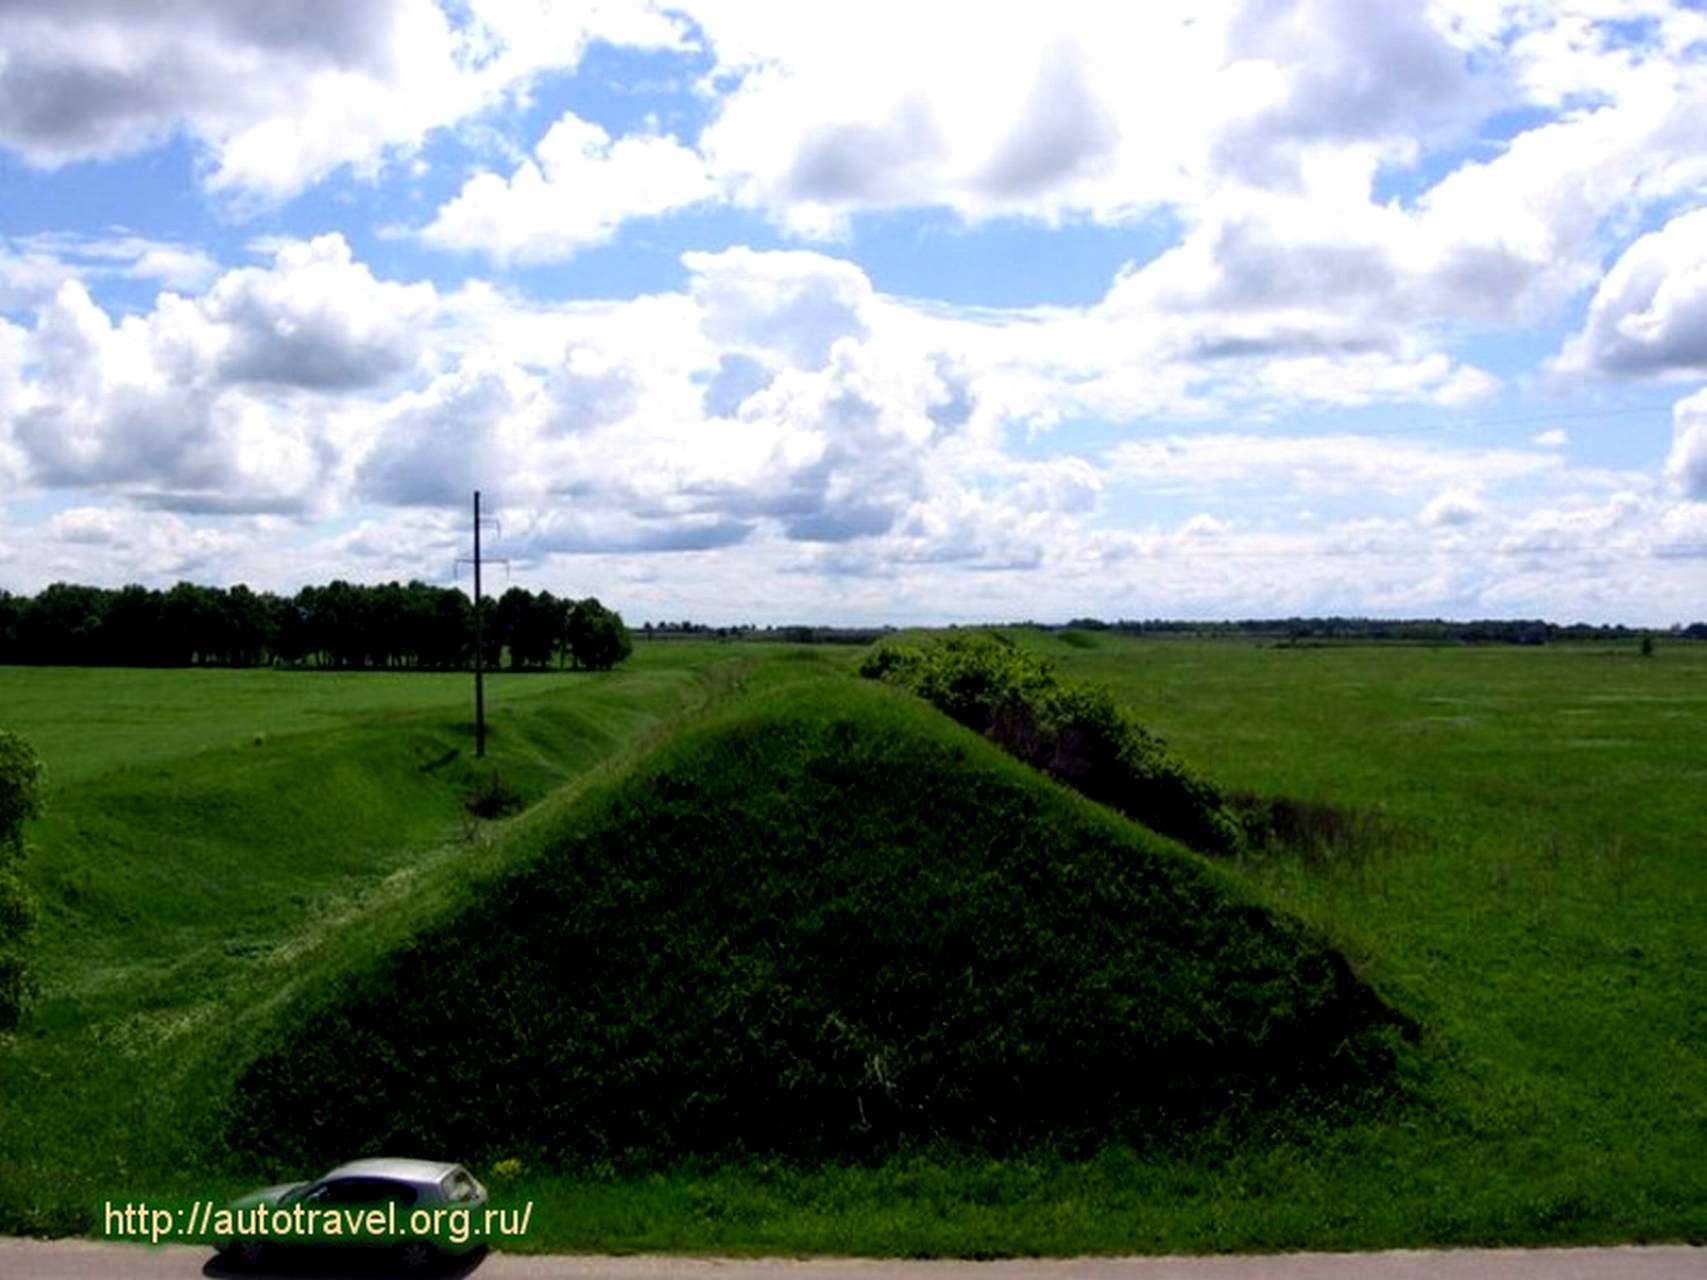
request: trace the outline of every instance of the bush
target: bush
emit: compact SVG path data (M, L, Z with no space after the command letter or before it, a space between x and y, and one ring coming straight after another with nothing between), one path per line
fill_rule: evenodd
M992 635L959 634L918 646L886 644L867 656L860 665L860 674L909 689L959 722L993 740L1010 753L1098 801L1202 851L1226 856L1242 848L1241 828L1214 784L1196 775L1168 751L1164 742L1138 724L1106 687L1059 678L1047 662Z
M1328 803L1285 796L1265 796L1242 792L1229 795L1227 802L1242 827L1246 851L1255 855L1291 855L1313 870L1366 857L1372 851L1391 848L1405 837L1402 830L1378 814L1340 807Z
M523 797L495 771L476 780L470 789L464 803L465 810L475 818L496 819L518 811L524 807Z
M36 922L36 905L21 877L21 866L26 850L23 838L23 823L40 814L43 766L28 743L13 733L0 730L0 1031L17 1027L35 990L29 951Z

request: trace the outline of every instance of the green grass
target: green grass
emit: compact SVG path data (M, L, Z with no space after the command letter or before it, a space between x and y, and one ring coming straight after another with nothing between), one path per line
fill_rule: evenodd
M0 1229L76 1223L128 1175L230 1163L196 1147L207 1140L205 1084L246 1024L287 993L347 966L353 925L365 919L405 921L443 884L458 882L499 843L464 810L469 788L495 771L526 800L536 800L636 749L672 717L709 697L755 654L715 644L644 645L633 662L613 674L499 675L488 681L488 758L474 761L470 679L436 675L338 675L317 672L0 669L9 726L36 744L48 767L47 815L31 825L28 875L44 906L39 948L42 1000L0 1064Z
M581 1168L666 1169L684 1154L870 1159L923 1142L991 1152L1067 1141L1092 1150L1111 1134L1147 1141L1195 1136L1207 1115L1256 1125L1307 1089L1313 1109L1370 1105L1363 1093L1387 1085L1401 1022L1311 933L1261 908L1240 880L1051 783L909 697L869 683L809 676L763 695L744 692L615 779L531 825L526 850L447 914L327 990L306 992L237 1081L231 1145L287 1168L332 1161L351 1148L454 1150L485 1165L515 1154Z
M1411 1081L1411 1105L1345 1125L1280 1116L1269 1129L1207 1128L1185 1147L1113 1144L1087 1160L1040 1148L1002 1158L925 1145L878 1161L686 1160L660 1172L553 1174L535 1162L500 1194L537 1200L532 1235L520 1247L971 1255L1707 1240L1707 881L1700 861L1707 844L1707 647L1663 643L1653 660L1597 648L1260 647L1238 642L1135 641L1097 632L1084 641L1016 632L1073 674L1104 680L1189 763L1230 788L1378 814L1369 836L1325 858L1272 854L1229 869L1262 896L1313 923L1423 1027L1427 1067ZM148 900L146 860L203 859L215 894L288 859L243 835L274 801L238 801L225 859L149 834L203 754L236 768L277 745L404 772L418 765L362 743L417 733L466 749L466 678L356 676L0 671L0 706L49 758L54 816L35 827L35 873L50 904L42 942L51 985L36 1024L0 1055L0 1229L88 1228L101 1194L224 1194L244 1181L216 1148L219 1126L194 1103L290 1000L453 910L474 883L506 873L520 838L462 837L454 782L436 802L411 789L366 855L330 821L282 901L272 889L225 914ZM568 777L568 788L504 829L542 830L585 789L622 776L677 708L725 693L695 673L750 648L642 645L627 686L562 684L564 700L608 692L617 742L551 773L576 736L542 713L534 726L530 795ZM75 841L101 829L101 798L124 766L159 798L122 825L135 847L121 856ZM732 683L781 684L843 660L840 654L754 665ZM95 897L126 866L138 890L83 909L63 896L64 881ZM420 846L396 837L429 804L443 804L438 832ZM272 696L246 693L242 676L301 681Z

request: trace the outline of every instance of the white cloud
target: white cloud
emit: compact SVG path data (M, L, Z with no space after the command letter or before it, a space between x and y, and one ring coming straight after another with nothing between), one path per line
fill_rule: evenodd
M1567 342L1554 365L1561 370L1615 376L1707 374L1707 211L1706 207L1675 217L1659 230L1640 237L1626 249L1601 282L1590 305L1584 330Z
M114 585L139 581L164 586L179 580L228 583L240 580L231 571L240 558L254 559L263 548L277 547L281 523L263 516L216 528L197 523L173 513L107 506L66 508L25 533L23 562L32 580L27 589L36 590L52 581L98 582ZM266 582L265 573L252 575L251 581Z
M1542 447L1555 448L1563 448L1568 442L1568 434L1563 428L1551 428L1537 433L1531 437L1531 442Z
M613 141L605 130L568 112L555 123L507 179L489 171L474 175L419 233L424 242L440 248L484 252L500 260L543 260L564 258L581 249L607 241L626 219L666 214L709 198L715 192L698 155L669 136L633 133Z
M222 275L199 305L211 323L225 331L219 371L225 379L322 389L353 388L378 384L411 366L420 343L419 322L434 310L437 297L431 284L391 284L377 281L365 265L354 262L347 243L336 234L280 246L269 268L245 268Z
M343 165L370 166L417 146L430 131L462 120L526 86L543 66L574 66L594 38L649 48L682 48L679 25L642 0L573 7L477 0L454 23L433 0L317 0L305 5L242 5L220 0L182 0L166 6L120 0L81 0L76 4L10 6L0 36L0 141L41 167L132 153L165 141L175 130L186 129L209 150L208 186L247 197L282 199Z
M24 346L24 373L10 397L9 431L38 484L119 488L151 505L202 511L287 510L316 503L320 484L338 460L341 407L325 398L378 389L414 364L422 338L418 324L436 305L432 286L377 282L337 235L280 247L271 266L228 271L198 298L162 294L151 312L114 321L77 281L67 281L38 312Z
M1477 522L1485 513L1485 505L1475 492L1464 489L1452 489L1439 494L1423 508L1418 517L1419 524L1429 527L1462 527Z
M1487 485L1555 472L1563 465L1557 455L1524 450L1457 448L1368 436L1297 436L1207 432L1203 434L1131 441L1111 449L1106 460L1108 474L1149 489L1183 492L1233 487L1274 488L1297 494L1345 495L1371 492L1404 496L1445 487L1471 491Z
M1222 182L1292 187L1313 151L1342 146L1400 160L1415 154L1419 130L1430 142L1456 139L1499 102L1496 76L1466 58L1467 37L1429 13L1318 0L1298 6L1058 4L1005 9L996 22L985 5L875 3L842 12L715 0L697 0L687 6L720 61L717 76L736 80L703 140L705 153L741 202L763 208L796 231L833 234L849 212L914 204L944 206L972 219L1015 214L1055 221L1073 214L1120 222L1166 204L1193 204ZM1483 52L1497 51L1503 30L1480 37ZM971 42L977 56L956 55Z
M737 247L717 254L693 252L682 257L691 274L690 292L703 317L702 325L708 337L722 347L779 357L802 369L822 368L838 339L865 337L874 294L866 274L852 263L808 252L759 252Z
M174 290L193 291L204 287L218 274L218 266L206 252L185 244L136 235L121 228L112 228L103 236L63 232L46 232L0 239L0 311L22 311L46 303L68 279L95 282L108 279L145 280Z
M1707 389L1677 402L1673 409L1674 431L1673 443L1665 464L1665 472L1668 479L1686 498L1699 502L1707 502Z
M120 319L70 283L25 328L0 322L0 472L10 455L25 482L71 490L79 514L36 526L18 554L70 577L152 576L205 555L200 577L267 584L337 576L443 576L460 545L468 489L480 487L504 522L503 553L526 584L611 594L610 582L671 616L871 619L1394 609L1488 613L1492 602L1570 609L1565 583L1628 602L1608 556L1643 568L1653 601L1680 599L1693 552L1687 510L1650 477L1574 470L1556 448L1453 446L1423 438L1220 429L1145 435L1154 405L1211 418L1232 405L1317 403L1294 352L1191 356L1170 346L1168 328L1106 302L1081 308L959 309L884 296L857 265L813 252L689 254L683 290L631 300L543 304L474 283L453 294L375 278L339 238L273 244L270 264L227 272L198 295L164 295L151 312ZM1381 373L1393 398L1426 398L1453 376L1451 361L1401 347ZM1071 422L1089 411L1130 438L1098 455L1071 436ZM337 532L264 516L316 512L341 516ZM1317 377L1342 388L1357 376L1329 364ZM1035 428L1060 432L1046 458ZM1162 503L1130 503L1133 490L1162 495ZM1302 499L1316 518L1289 519ZM1679 407L1680 442L1694 419Z
M539 501L544 495L534 487L515 493L517 479L540 476L537 460L528 456L543 407L538 380L514 366L495 362L466 362L455 371L441 375L421 392L407 394L386 408L376 446L357 471L358 493L369 501L404 506L455 507L474 489L504 489L513 496Z

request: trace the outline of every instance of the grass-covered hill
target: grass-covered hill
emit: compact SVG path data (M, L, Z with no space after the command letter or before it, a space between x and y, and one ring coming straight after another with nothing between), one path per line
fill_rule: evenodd
M610 781L545 815L518 836L531 846L436 919L289 1005L236 1080L226 1130L233 1147L288 1168L364 1150L446 1150L473 1159L521 1155L551 1163L666 1164L686 1153L780 1152L846 1158L932 1138L995 1150L1041 1141L1095 1144L1177 1131L1208 1113L1380 1083L1391 1066L1402 1022L1318 935L1263 906L1229 874L1051 783L914 699L842 678L805 679L736 698Z

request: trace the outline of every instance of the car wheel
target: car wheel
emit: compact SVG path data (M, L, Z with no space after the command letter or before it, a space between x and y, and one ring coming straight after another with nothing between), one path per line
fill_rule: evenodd
M397 1256L400 1266L407 1274L416 1275L423 1274L432 1269L439 1261L439 1251L431 1244L425 1241L406 1241L398 1247Z
M236 1240L227 1245L223 1251L225 1258L242 1269L258 1268L267 1258L268 1253L266 1243L258 1240Z

